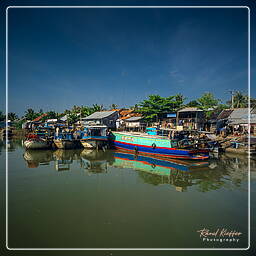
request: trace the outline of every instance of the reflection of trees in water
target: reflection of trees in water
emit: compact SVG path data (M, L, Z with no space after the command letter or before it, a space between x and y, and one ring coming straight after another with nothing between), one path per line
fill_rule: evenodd
M22 147L22 140L20 139L11 139L7 141L7 142L6 144L6 140L2 140L4 139L0 140L0 152L1 152L5 149L6 149L10 152L11 152L15 151L18 147Z

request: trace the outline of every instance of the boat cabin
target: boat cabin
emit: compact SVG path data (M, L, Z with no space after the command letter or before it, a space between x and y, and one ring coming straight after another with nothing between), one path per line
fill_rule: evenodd
M90 137L106 137L107 139L107 128L108 130L107 126L103 125L96 125L94 126L85 126L83 132L83 138Z

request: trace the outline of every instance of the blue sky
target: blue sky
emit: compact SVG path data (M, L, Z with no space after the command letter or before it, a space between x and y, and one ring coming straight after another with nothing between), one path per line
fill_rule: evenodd
M75 105L91 105L95 103L102 104L107 107L114 102L120 107L133 105L144 99L150 94L158 94L165 96L181 93L190 100L195 99L205 92L211 92L225 102L230 96L227 90L234 89L246 92L248 83L247 46L248 13L247 9L127 9L9 9L9 110L22 115L27 108L62 111Z

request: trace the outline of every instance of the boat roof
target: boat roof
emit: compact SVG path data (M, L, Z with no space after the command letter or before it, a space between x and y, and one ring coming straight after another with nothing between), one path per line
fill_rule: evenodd
M146 133L140 132L115 132L114 130L113 134L114 133L122 134L128 136L144 137L150 138L163 139L167 139L167 137L166 136L154 135L150 135Z

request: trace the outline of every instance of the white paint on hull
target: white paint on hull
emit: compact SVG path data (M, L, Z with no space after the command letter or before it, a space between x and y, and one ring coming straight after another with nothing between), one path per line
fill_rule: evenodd
M82 144L84 148L94 149L97 148L102 148L102 145L103 147L106 143L105 141L97 140L81 140L81 144Z
M43 149L50 148L50 144L46 141L40 140L27 140L25 141L24 142L24 147L27 149Z

